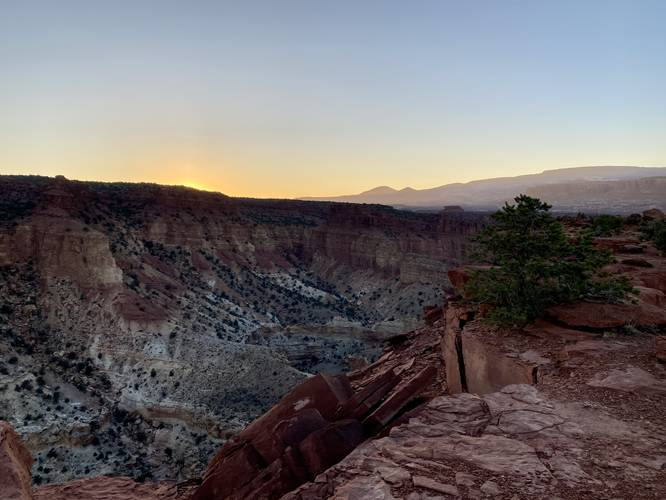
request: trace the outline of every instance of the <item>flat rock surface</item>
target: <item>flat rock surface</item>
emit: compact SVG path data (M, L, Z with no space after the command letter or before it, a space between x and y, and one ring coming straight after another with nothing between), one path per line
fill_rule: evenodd
M171 500L187 498L187 492L172 483L138 483L128 477L120 477L98 476L99 477L81 479L62 484L49 485L36 489L34 493L34 500Z
M393 428L389 436L365 443L341 462L283 499L330 498L342 499L363 498L424 498L434 494L474 498L479 490L486 495L510 498L664 498L666 491L664 466L666 459L666 434L662 431L656 433L638 422L623 421L596 407L550 399L533 386L515 385L483 397L467 394L437 397L424 406L420 413L401 426Z

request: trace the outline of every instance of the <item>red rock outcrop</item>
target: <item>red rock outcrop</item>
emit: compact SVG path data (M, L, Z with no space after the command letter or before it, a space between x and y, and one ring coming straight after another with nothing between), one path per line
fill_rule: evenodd
M191 491L186 487L180 487L172 483L166 482L158 484L154 483L139 483L127 477L98 476L94 477L76 480L61 484L50 485L38 488L34 492L34 500L185 500Z
M660 337L655 337L655 353L657 360L662 363L666 363L666 336Z
M31 487L31 473L32 457L10 425L6 422L0 420L0 497L4 500L29 500L33 499Z
M398 344L377 362L352 373L333 377L321 374L309 379L294 389L269 411L228 442L211 462L201 485L192 496L192 500L207 500L231 498L277 498L315 477L345 457L365 440L382 432L399 421L401 416L419 396L429 397L428 393L441 391L441 364L436 351L437 335L432 332L422 333L417 332L396 340Z
M631 324L639 326L666 326L666 309L646 303L634 303L616 304L585 302L579 302L574 304L561 305L548 309L548 316L557 322L570 327L597 330L612 329L621 327L627 324Z
M663 211L660 210L656 208L654 208L643 211L643 217L648 219L649 220L665 220L666 216Z
M405 423L392 429L387 437L366 442L343 460L320 475L317 479L284 496L282 500L337 499L396 499L424 500L439 495L466 498L596 498L662 498L666 491L663 475L664 458L656 451L666 443L663 429L655 433L652 426L639 423L629 424L616 415L607 414L596 406L604 397L599 389L589 388L594 405L557 400L528 385L510 385L499 391L479 397L471 394L437 397L423 406Z
M446 319L441 345L442 353L446 370L446 381L449 393L470 392L480 394L493 392L511 384L531 384L537 382L539 374L539 363L525 356L521 358L516 351L504 344L498 333L478 320L474 321L477 312L475 308L451 300L447 306Z

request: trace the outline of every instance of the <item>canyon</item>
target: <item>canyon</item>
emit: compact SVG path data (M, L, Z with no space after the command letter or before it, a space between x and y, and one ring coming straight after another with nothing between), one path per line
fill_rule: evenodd
M71 181L64 178L0 176L0 419L8 419L35 457L33 482L43 484L105 474L124 475L139 479L187 479L199 476L216 449L311 373L346 371L351 364L375 360L386 338L420 326L423 307L441 302L449 268L463 261L469 236L485 224L486 215L465 213L416 214L379 206L279 200L240 199L186 188L141 184L111 184Z
M1 181L0 286L0 491L7 500L137 499L166 500L266 499L298 500L327 499L425 500L435 498L635 498L658 499L666 496L666 434L662 425L666 416L666 257L643 233L644 225L666 217L656 208L625 218L616 233L593 237L592 244L614 255L602 272L625 279L632 286L626 299L610 302L587 299L548 308L540 319L523 327L498 327L487 321L488 306L467 300L465 286L476 267L465 264L471 237L487 224L488 216L449 209L436 213L409 213L381 206L273 200L248 200L174 187L73 182L66 179L3 177ZM587 217L561 219L573 239L594 226Z
M301 500L318 499L426 500L436 498L497 499L559 498L564 499L663 498L666 493L666 433L663 426L666 408L666 356L664 336L666 325L666 257L629 231L621 235L597 238L596 246L613 249L615 260L605 270L628 278L634 288L631 298L621 303L583 302L549 308L544 317L522 328L496 328L484 320L487 310L464 299L461 294L472 270L468 267L450 269L448 275L455 288L447 291L440 305L426 309L424 326L390 338L381 356L374 362L343 374L313 376L294 387L265 413L221 446L200 478L187 481L136 482L126 477L101 476L33 488L30 484L31 453L7 424L0 422L0 487L11 495L6 498L65 500L90 498L172 500L261 499Z

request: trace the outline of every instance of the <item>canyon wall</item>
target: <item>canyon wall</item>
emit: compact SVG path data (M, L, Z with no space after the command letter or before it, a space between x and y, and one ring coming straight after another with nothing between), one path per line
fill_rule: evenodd
M9 419L35 455L34 481L48 482L109 473L142 477L183 479L198 474L218 445L271 405L311 371L346 369L349 357L374 357L383 338L416 326L424 306L440 302L448 268L464 259L467 236L483 225L485 216L464 213L418 214L377 206L277 200L240 199L184 188L149 185L88 183L37 177L0 177L0 276L2 335L0 342L0 418Z

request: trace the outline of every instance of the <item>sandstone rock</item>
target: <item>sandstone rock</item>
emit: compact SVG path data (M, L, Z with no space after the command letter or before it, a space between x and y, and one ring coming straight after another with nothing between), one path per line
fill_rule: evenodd
M427 477L414 475L412 479L415 487L421 487L451 496L459 496L458 490L455 486L439 482Z
M334 494L330 497L330 500L399 500L392 495L390 485L378 478L361 476L352 480L336 489Z
M463 472L457 472L455 476L456 482L459 486L460 485L468 487L473 487L476 481L476 477L471 474Z
M538 365L534 359L517 359L508 357L498 349L484 343L482 337L462 333L462 350L468 391L473 393L484 394L495 391L507 385L514 384L527 384L538 383Z
M650 268L654 267L652 263L651 263L645 259L637 258L626 258L628 259L623 259L621 262L622 264L637 267L641 267Z
M401 485L410 480L412 475L406 470L402 468L398 467L387 467L381 466L377 468L377 469L383 480L392 485Z
M642 245L628 244L620 247L619 250L620 253L629 254L639 254L644 253L645 249ZM639 264L633 264L629 263L628 265L635 265L633 266L641 267L641 262L646 263L640 259L625 259L630 261L639 262ZM650 267L648 266L642 266L643 267ZM627 263L624 260L623 263Z
M642 212L643 217L649 220L664 220L666 219L666 215L660 210L656 208L652 208L644 211Z
M652 288L641 286L634 286L634 290L638 292L640 300L645 303L662 308L666 308L666 295L663 291Z
M388 424L410 401L416 397L423 388L427 386L432 379L436 376L437 369L431 366L426 368L410 379L405 382L404 386L400 387L363 421L363 425L371 433L376 433L380 429Z
M304 463L312 478L343 458L366 438L361 425L357 420L349 419L339 421L331 424L325 428L312 433L300 442L298 446L303 458Z
M166 482L160 484L152 483L139 483L126 477L97 476L71 481L66 483L50 485L38 488L34 492L34 500L176 500L185 500L189 497L190 487L179 487L172 483Z
M511 357L499 347L486 342L484 329L475 330L468 328L460 329L461 321L447 313L447 323L442 340L442 351L446 370L448 391L452 394L467 391L479 394L483 394L495 391L509 384L528 384L537 383L539 375L539 366L547 363L547 359L540 356L536 353L529 353L521 359L515 356Z
M543 319L540 319L525 327L523 331L527 334L546 339L552 338L570 341L587 340L597 338L599 335L575 329L561 327Z
M481 486L480 490L485 494L491 496L498 496L501 494L501 490L497 484L495 482L491 481L487 481Z
M339 460L358 443L360 424L356 423L357 428L345 421L336 426L329 426L328 421L333 420L338 411L350 398L352 391L348 380L343 374L334 377L320 374L307 380L287 394L275 406L227 443L210 463L201 486L194 495L193 499L225 498L243 491L251 495L284 493L320 471L316 469L329 463L334 457ZM294 448L305 454L307 471L303 469L302 458L294 455ZM322 455L317 459L314 455L318 452Z
M426 324L430 326L443 317L443 311L441 307L437 306L432 306L424 308L424 312L425 320Z
M613 341L599 339L597 340L585 340L572 343L565 346L564 350L567 354L572 355L579 353L585 353L589 355L600 354L614 351L625 350L631 346L625 342Z
M332 377L324 374L320 374L310 378L295 388L281 399L273 408L252 423L238 436L233 440L250 441L262 455L266 461L270 462L279 456L282 451L282 445L275 448L273 431L277 425L285 419L293 417L294 413L304 409L313 408L317 410L323 418L328 421L333 420L338 408L350 398L352 391L347 378L343 375ZM223 453L224 449L219 453Z
M617 304L582 302L572 304L556 306L549 309L546 313L553 319L567 326L575 328L588 328L594 330L602 330L622 327L629 322L635 325L656 326L666 325L666 310L646 303L632 304Z
M393 369L387 369L364 388L349 399L338 411L337 416L340 418L350 418L361 419L367 416L368 412L380 402L398 383L401 379L395 373Z
M563 403L550 399L529 385L511 385L498 392L479 397L468 394L435 398L408 422L392 429L388 437L367 441L339 463L328 470L314 483L303 485L289 499L306 499L308 491L320 491L323 484L328 485L328 491L347 491L350 484L371 484L375 486L387 484L378 471L397 468L411 471L415 488L429 487L434 483L447 485L447 481L437 478L450 477L459 468L483 469L484 484L483 495L511 498L516 492L520 498L551 498L566 497L572 490L591 498L604 498L605 490L602 482L608 470L606 465L595 468L590 466L590 456L606 464L611 461L617 462L620 468L613 469L612 475L624 474L623 479L630 485L629 489L617 490L619 498L641 485L639 496L647 491L662 494L665 488L660 482L660 462L646 459L655 456L655 450L666 443L666 434L643 427L639 422L625 422L580 403ZM403 485L400 490L404 498L411 498L412 492ZM470 488L460 480L456 484ZM467 493L472 497L474 491L468 488ZM463 479L458 471L455 477Z
M662 363L666 363L666 336L659 336L655 338L655 352L657 360Z
M474 317L476 311L474 309L455 302L450 302L446 310L445 317L445 327L441 342L442 357L443 357L446 374L446 383L449 393L456 394L467 390L467 386L465 376L465 369L462 356L462 330L465 324Z
M10 425L6 422L0 420L0 497L4 500L30 500L33 498L31 486L31 473L32 457Z
M277 424L273 429L273 433L276 440L281 443L284 448L291 446L297 445L312 433L327 426L328 423L316 408L307 408L296 412L292 417L284 420Z
M634 366L628 366L623 369L616 369L597 374L593 379L587 383L592 386L607 388L629 392L649 392L666 393L666 380L660 380L656 378L651 374L641 369Z

